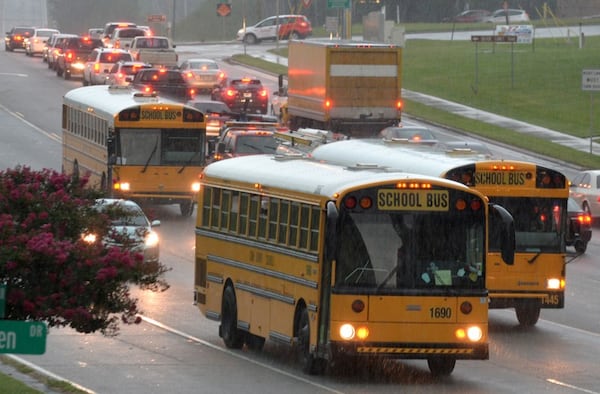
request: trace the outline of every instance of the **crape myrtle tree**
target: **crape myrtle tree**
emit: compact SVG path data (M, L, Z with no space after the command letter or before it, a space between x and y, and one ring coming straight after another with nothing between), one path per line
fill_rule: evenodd
M69 326L79 332L90 333L99 331L105 335L117 335L120 321L126 324L140 323L138 300L132 297L129 290L132 285L154 291L164 291L169 287L163 276L169 270L160 263L153 264L143 263L143 255L121 248L105 246L101 243L86 243L81 235L92 232L101 237L111 231L109 218L92 207L99 194L86 186L87 178L73 177L50 170L35 171L27 167L18 167L0 172L0 283L6 283L6 298L5 319L44 321L51 327Z

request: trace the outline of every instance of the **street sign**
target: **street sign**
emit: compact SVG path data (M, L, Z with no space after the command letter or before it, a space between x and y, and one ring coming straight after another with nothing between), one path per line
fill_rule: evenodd
M472 35L471 37L471 41L474 42L517 42L517 36L515 35Z
M159 15L148 15L147 17L147 21L150 22L166 22L166 15L162 15L158 14Z
M582 72L582 91L596 91L600 90L600 69L583 69Z
M47 328L46 324L42 322L30 321L6 320L0 320L0 353L23 354L32 354L39 355L45 353L46 346Z
M304 8L309 8L312 2L312 0L302 0L302 1Z
M349 0L327 0L327 8L350 8L351 1Z
M229 3L218 3L217 6L217 13L218 15L223 17L227 16L231 14L231 4Z

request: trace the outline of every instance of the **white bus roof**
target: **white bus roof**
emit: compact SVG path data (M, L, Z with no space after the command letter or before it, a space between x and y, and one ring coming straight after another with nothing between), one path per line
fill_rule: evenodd
M367 182L384 183L406 181L413 179L461 190L470 193L480 194L459 183L436 177L406 173L385 171L379 168L362 168L362 169L326 164L315 160L303 158L292 158L274 155L251 155L219 161L205 167L204 174L210 178L214 177L230 181L242 182L250 184L259 184L263 187L274 189L285 190L328 197L332 197L334 193L363 185Z
M94 108L94 112L100 115L112 117L122 110L132 106L153 103L158 103L184 105L184 104L158 96L152 97L148 95L135 97L136 92L141 95L141 93L129 87L104 85L96 85L77 88L66 93L63 98L63 103L85 110L89 108Z
M393 170L433 176L442 176L451 169L475 163L487 163L494 164L505 160L499 159L492 159L479 156L454 156L443 151L432 151L431 148L407 147L383 142L383 140L368 139L362 140L356 139L354 140L339 141L319 146L311 152L312 157L318 160L340 165L354 166L358 164L367 165L378 165ZM536 164L509 160L510 164Z

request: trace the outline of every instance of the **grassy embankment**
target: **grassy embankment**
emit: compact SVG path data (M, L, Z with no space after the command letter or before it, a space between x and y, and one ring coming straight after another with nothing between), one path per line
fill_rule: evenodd
M534 45L522 44L475 44L469 41L451 41L409 40L403 50L403 88L425 93L583 138L593 138L596 142L600 141L600 103L596 92L581 91L582 70L599 68L600 37L585 37L583 48L579 48L579 40L572 36L547 39L536 39ZM567 148L534 136L525 136L512 130L451 114L419 103L405 100L404 112L412 116L491 139L588 168L600 168L600 156ZM236 61L269 70L275 73L287 73L287 68L243 55L233 55ZM279 49L279 56L287 56L287 47Z

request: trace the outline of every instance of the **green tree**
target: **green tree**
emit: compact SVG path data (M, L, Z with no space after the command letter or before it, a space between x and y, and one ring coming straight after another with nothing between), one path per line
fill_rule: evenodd
M93 208L93 204L98 193L87 187L87 178L78 179L50 170L34 171L27 167L17 167L0 172L0 282L7 285L5 319L45 321L50 327L70 326L79 332L88 333L99 331L106 335L113 335L118 332L119 320L127 324L140 322L137 299L132 298L129 291L131 284L154 291L164 291L169 287L163 276L169 270L160 263L152 264L144 263L142 255L123 248L105 246L101 243L86 243L81 235L91 231L100 235L110 232L110 219Z

